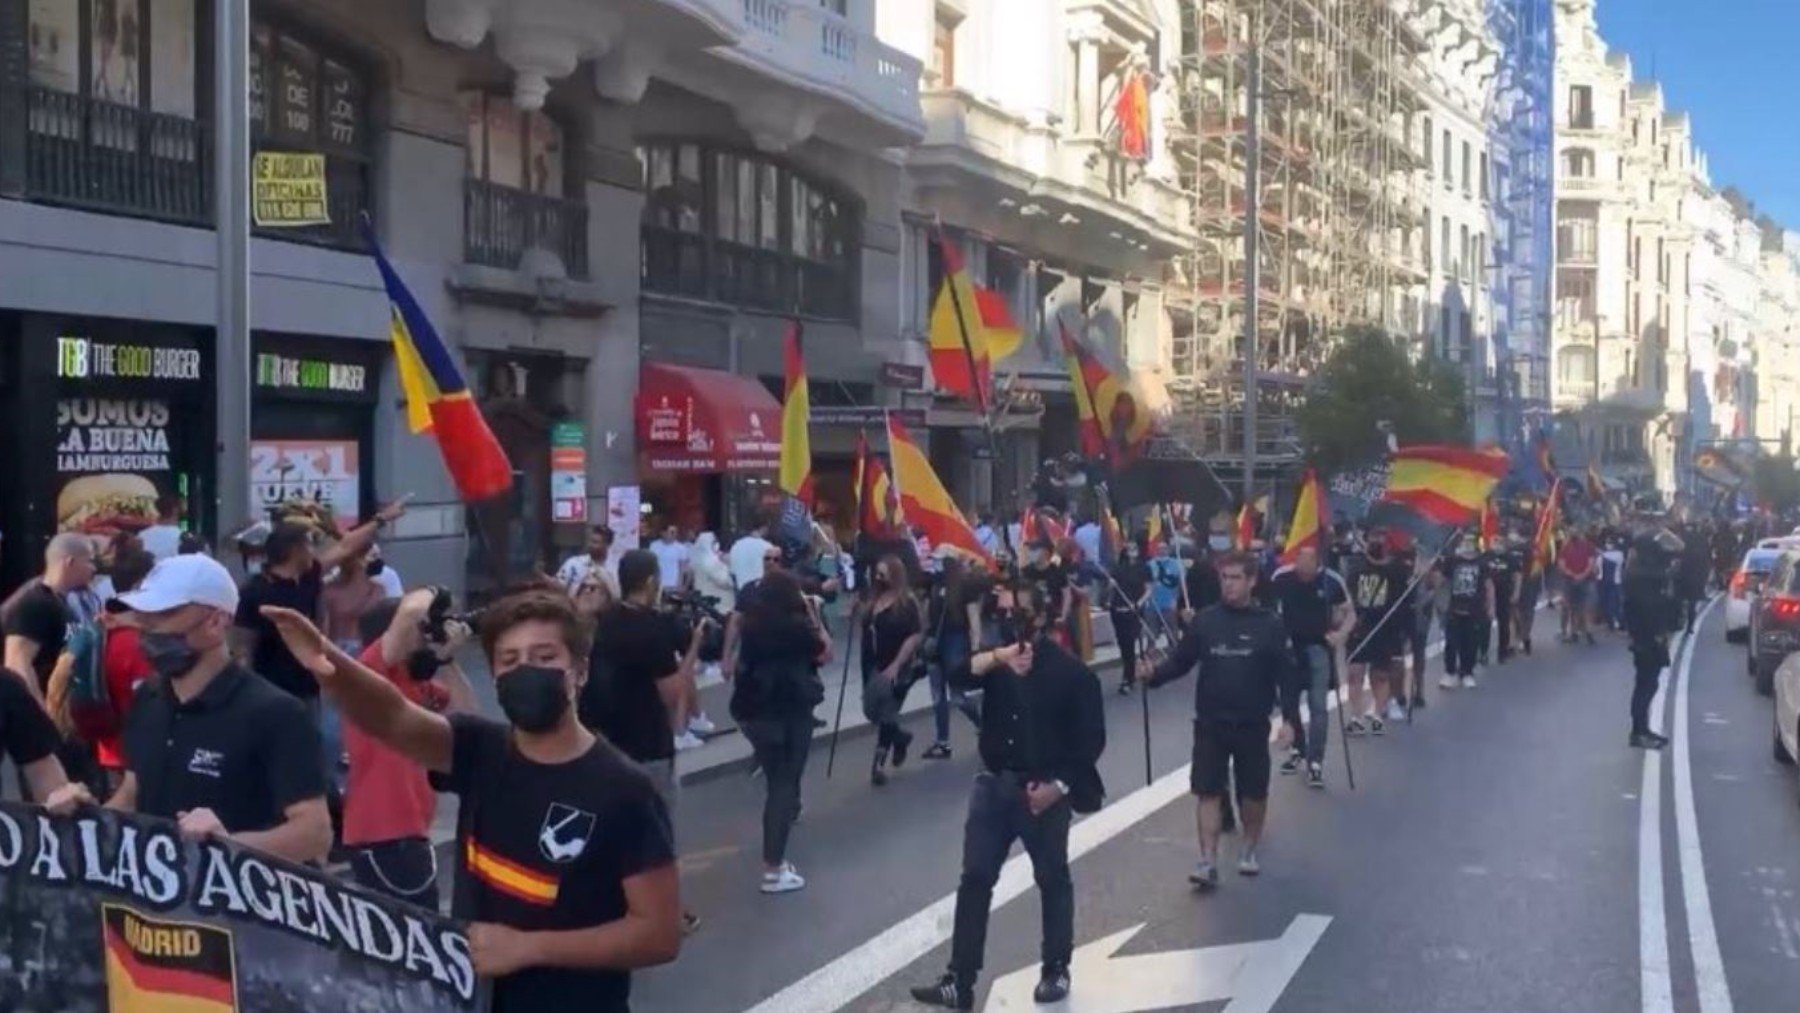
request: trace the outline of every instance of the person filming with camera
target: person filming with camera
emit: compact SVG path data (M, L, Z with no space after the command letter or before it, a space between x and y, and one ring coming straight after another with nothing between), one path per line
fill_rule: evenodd
M675 960L682 942L678 875L666 808L645 771L577 721L575 701L587 676L589 628L567 596L557 591L531 590L503 597L483 610L479 633L507 723L469 714L441 715L411 701L390 681L330 643L305 615L281 607L264 609L289 649L341 709L348 722L437 775L459 797L455 915L470 921L470 953L478 975L493 982L494 1013L569 1009L628 1013L631 971Z
M1031 584L998 593L996 616L1008 645L975 653L957 681L977 684L986 690L978 743L982 769L972 789L964 831L962 872L956 900L949 969L937 982L911 989L912 998L925 1004L959 1010L972 1010L976 980L982 967L993 889L1013 842L1019 840L1030 857L1042 902L1041 978L1033 994L1038 1003L1058 1003L1069 995L1073 939L1074 891L1069 868L1068 839L1073 813L1097 811L1105 794L1096 766L1107 742L1100 680L1088 667L1051 639L1047 630L1052 619L1044 590Z
M437 860L429 835L437 800L424 768L352 724L343 735L349 762L344 799L342 835L355 881L370 890L427 908L438 907ZM381 601L361 617L360 640L367 645L357 660L390 681L409 702L438 713L475 713L479 710L467 679L453 659L472 632L465 621L450 615L450 592L440 588L420 588L397 599Z

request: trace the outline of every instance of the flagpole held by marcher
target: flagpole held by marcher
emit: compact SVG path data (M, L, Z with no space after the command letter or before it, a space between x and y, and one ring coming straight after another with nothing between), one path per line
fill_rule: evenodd
M854 649L859 624L857 620L860 606L853 606L849 615L850 623L846 637L844 661L840 682L840 689L828 753L827 778L831 777L835 761L835 755L841 730L850 667L855 653Z

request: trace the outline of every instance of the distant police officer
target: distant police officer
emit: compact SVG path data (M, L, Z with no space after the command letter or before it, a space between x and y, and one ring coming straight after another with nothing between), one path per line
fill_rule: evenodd
M1630 706L1631 730L1629 742L1633 748L1660 749L1670 740L1650 728L1649 709L1657 691L1662 670L1671 663L1670 636L1683 627L1685 617L1675 593L1676 568L1684 545L1677 537L1650 519L1641 520L1624 568L1624 616L1636 675Z
M1158 665L1140 661L1139 676L1150 688L1180 678L1197 668L1191 789L1197 797L1200 860L1189 880L1204 890L1218 886L1218 842L1222 827L1221 806L1233 773L1243 815L1244 845L1237 869L1247 877L1261 873L1257 850L1265 823L1270 775L1270 715L1292 662L1292 649L1281 616L1253 604L1255 565L1247 556L1235 553L1221 556L1216 564L1222 601L1197 613L1170 657Z

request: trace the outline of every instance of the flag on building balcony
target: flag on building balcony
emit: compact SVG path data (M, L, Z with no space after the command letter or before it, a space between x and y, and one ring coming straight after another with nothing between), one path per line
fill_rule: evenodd
M1367 520L1370 525L1400 530L1412 535L1430 553L1442 548L1452 531L1474 523L1489 497L1510 466L1510 457L1498 448L1478 449L1436 445L1404 446L1391 457L1388 484L1381 500L1371 506Z
M1547 570L1555 551L1555 534L1559 523L1561 502L1561 480L1554 482L1541 508L1526 568L1527 578L1538 576Z
M893 537L899 525L896 494L886 468L880 458L870 452L865 434L859 433L855 458L854 479L857 501L857 528L860 533L871 539L884 540Z
M1327 538L1326 525L1330 514L1326 492L1315 469L1309 467L1302 477L1292 519L1284 542L1280 559L1281 565L1292 565L1301 549L1309 547L1322 554Z
M806 542L810 540L813 481L809 431L810 413L809 385L803 355L800 323L791 321L784 339L784 379L778 483L783 496L780 526L782 535L789 541Z
M1104 460L1117 472L1141 457L1151 435L1151 419L1130 387L1129 378L1109 369L1076 341L1059 320L1058 326L1076 401L1078 422L1083 454L1089 458Z
M398 376L405 399L408 424L413 433L432 433L461 500L470 503L485 500L509 490L513 481L512 466L476 404L452 356L415 299L383 253L371 230L365 226L364 233L385 287L390 306L390 338L395 352Z
M1126 158L1142 161L1148 158L1150 118L1148 78L1141 70L1134 68L1126 73L1114 102L1114 112L1119 131L1118 140L1118 152Z
M990 402L991 386L991 355L976 293L958 248L939 232L935 239L940 252L943 278L931 310L928 335L932 373L938 388L970 402L985 416Z
M908 524L919 529L934 548L946 548L960 555L987 565L990 561L973 530L961 513L932 467L926 454L912 438L901 420L890 414L887 420L890 456L901 509Z

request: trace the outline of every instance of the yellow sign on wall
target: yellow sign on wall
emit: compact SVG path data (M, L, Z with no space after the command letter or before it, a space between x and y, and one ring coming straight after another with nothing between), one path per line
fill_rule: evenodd
M324 156L316 153L257 152L253 167L253 218L257 227L300 227L330 224Z

